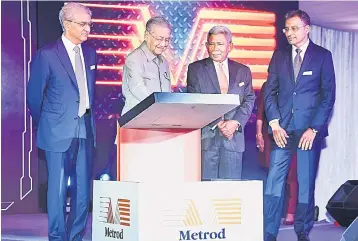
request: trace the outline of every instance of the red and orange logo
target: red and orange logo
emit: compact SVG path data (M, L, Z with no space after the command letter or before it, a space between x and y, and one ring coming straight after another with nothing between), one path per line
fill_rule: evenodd
M130 213L131 215L130 200L128 199L116 199L116 204L114 208L113 209L112 199L109 197L100 197L100 213L104 214L99 216L100 222L107 223L115 224L119 224L123 226L130 226Z

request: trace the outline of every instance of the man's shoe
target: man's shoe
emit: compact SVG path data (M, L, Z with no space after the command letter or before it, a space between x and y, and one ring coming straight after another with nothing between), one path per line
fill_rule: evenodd
M298 235L297 233L298 241L310 241L309 237L304 233L299 233Z
M294 223L294 221L285 221L287 220L283 221L283 225L293 225Z
M314 208L314 221L318 221L319 213L319 208L320 207L316 206Z

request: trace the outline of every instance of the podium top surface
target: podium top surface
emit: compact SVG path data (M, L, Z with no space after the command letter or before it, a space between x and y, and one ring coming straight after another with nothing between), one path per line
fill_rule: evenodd
M209 94L187 93L174 93L160 92L158 93L153 93L118 119L118 122L121 128L129 128L158 129L162 128L177 129L200 129L240 105L240 100L238 95L228 94Z

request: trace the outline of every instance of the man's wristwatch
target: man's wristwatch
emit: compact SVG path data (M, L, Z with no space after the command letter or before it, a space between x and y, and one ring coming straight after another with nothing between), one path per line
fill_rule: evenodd
M317 133L319 132L315 129L311 127L308 127L314 132L312 133Z

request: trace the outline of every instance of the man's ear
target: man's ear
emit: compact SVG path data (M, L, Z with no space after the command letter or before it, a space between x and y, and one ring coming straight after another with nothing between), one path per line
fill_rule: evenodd
M144 40L147 41L148 39L148 31L146 29L144 35Z
M310 32L310 25L306 25L305 28L307 34L311 33Z
M72 24L68 21L64 21L63 23L64 31L66 31L70 28L70 24Z
M232 42L229 44L229 52L231 52L234 48L234 46Z

